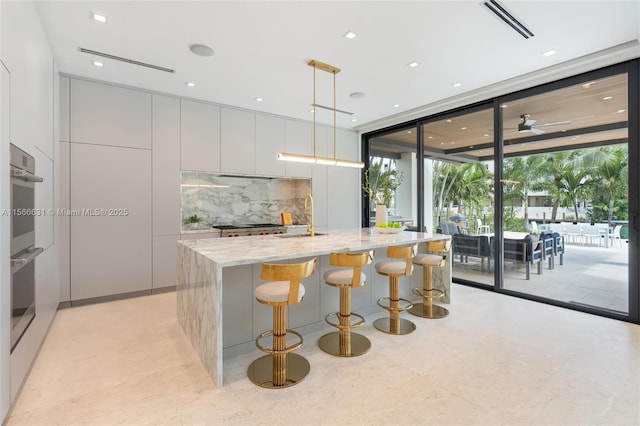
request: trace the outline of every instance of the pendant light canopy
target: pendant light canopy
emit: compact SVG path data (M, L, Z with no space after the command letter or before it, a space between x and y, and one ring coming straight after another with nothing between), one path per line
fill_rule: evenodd
M340 72L340 69L331 65L316 60L312 60L307 64L314 68L313 93L313 156L287 153L277 153L277 160L300 162L357 168L364 168L364 163L362 162L336 158L336 89L335 78L336 74ZM316 154L316 112L317 108L316 97L316 68L333 74L333 99L334 101L332 110L334 115L333 132L333 137L334 141L333 146L333 158L325 157L318 157Z

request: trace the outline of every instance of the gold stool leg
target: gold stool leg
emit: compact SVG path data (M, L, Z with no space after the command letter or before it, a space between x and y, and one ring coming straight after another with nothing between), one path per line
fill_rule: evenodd
M436 297L440 297L443 295L441 291L435 290L436 294L434 295L434 290L432 284L432 272L433 266L429 265L423 265L423 287L422 291L423 301L422 303L415 303L411 309L409 309L409 313L421 317L435 319L447 317L449 313L447 309L441 306L433 304L432 299ZM414 289L414 291L419 291L419 289Z
M373 322L374 327L380 331L390 334L401 335L408 334L412 332L416 329L416 325L410 321L402 318L400 318L400 312L407 309L405 308L401 308L399 304L400 300L410 303L410 302L400 298L399 293L399 277L391 275L389 277L389 306L385 308L390 312L390 316L386 318L380 318Z
M266 355L252 362L248 369L248 377L255 384L265 388L280 388L295 385L306 377L310 370L310 365L304 357L293 353L289 353L286 344L287 335L286 322L286 305L278 305L273 307L273 349L271 355Z
M326 334L319 339L318 344L323 351L336 356L349 357L362 355L370 349L371 343L368 338L357 333L352 333L351 316L351 287L347 286L340 286L340 310L338 313L339 323L338 327L339 331ZM365 321L361 320L357 325L360 325Z

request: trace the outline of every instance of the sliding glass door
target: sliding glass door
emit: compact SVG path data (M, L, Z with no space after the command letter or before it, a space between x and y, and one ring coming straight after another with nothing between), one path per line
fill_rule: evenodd
M501 103L503 119L504 159L502 166L502 180L504 248L504 289L562 302L571 305L626 315L629 311L629 227L628 74L624 72L608 76L587 76L573 84Z

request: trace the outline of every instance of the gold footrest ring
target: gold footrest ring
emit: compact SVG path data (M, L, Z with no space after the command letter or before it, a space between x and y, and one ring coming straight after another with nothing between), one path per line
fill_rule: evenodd
M330 325L341 330L346 329L350 329L359 327L365 323L365 320L363 316L356 313L351 312L350 315L359 318L360 320L353 324L347 326L343 326L338 323L332 322L328 319L333 316L337 316L341 313L337 312L333 312L325 315L325 322Z
M288 353L297 349L303 344L303 338L301 334L294 330L286 329L287 334L291 333L297 336L301 340L282 350L276 350L265 347L259 344L259 340L270 335L273 335L273 330L269 330L264 332L259 335L255 342L257 348L266 353L273 354L279 354Z
M436 289L425 290L424 288L413 288L412 290L413 294L426 298L436 298L444 296L444 292L442 290ZM432 292L431 293L430 295L425 294L428 292Z
M421 303L416 303L409 311L409 313L423 318L438 319L447 317L449 313L447 309L441 306L429 303L425 304Z
M413 307L413 303L412 302L408 300L403 298L399 298L398 301L402 301L408 305L403 306L393 307L384 305L380 302L385 301L390 301L390 297L384 297L377 300L377 304L382 308L388 311L394 311L401 312L406 311L412 308Z

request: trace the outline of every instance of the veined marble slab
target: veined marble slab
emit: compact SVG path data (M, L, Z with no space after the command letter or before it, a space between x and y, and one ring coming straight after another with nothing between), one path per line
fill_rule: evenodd
M333 230L324 235L283 238L275 235L228 238L219 238L178 241L178 264L177 315L178 321L217 386L221 387L223 383L222 304L223 268L232 266L254 264L300 258L327 255L333 252L362 251L396 245L406 245L422 243L432 240L451 239L449 235L419 233L403 231L397 234L384 234L376 233L368 228L363 229ZM445 302L449 302L449 293L450 273L447 280L434 279L434 287L447 289Z

